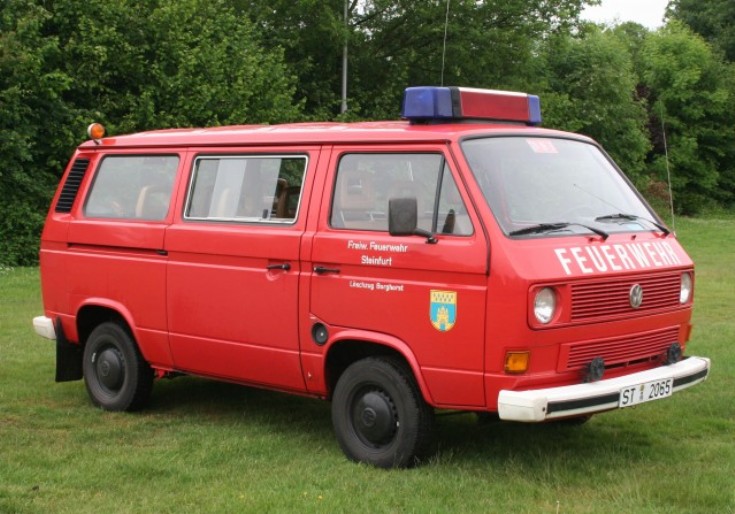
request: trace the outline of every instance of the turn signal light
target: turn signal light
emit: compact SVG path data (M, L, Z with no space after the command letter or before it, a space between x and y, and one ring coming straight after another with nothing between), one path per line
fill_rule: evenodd
M504 368L506 373L513 374L518 374L526 372L528 368L530 353L528 352L507 352L505 359L505 364Z

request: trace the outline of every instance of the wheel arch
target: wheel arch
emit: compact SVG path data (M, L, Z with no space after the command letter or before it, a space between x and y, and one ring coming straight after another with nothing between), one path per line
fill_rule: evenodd
M77 312L76 319L76 325L79 344L83 347L94 328L105 322L114 322L118 323L131 333L137 345L137 337L135 337L134 325L130 312L121 305L101 299L92 299L81 306Z
M360 331L344 331L332 342L327 350L324 361L324 375L328 398L332 397L337 382L346 368L356 361L369 357L380 356L394 357L402 362L412 374L426 403L433 405L433 401L417 360L410 348L403 341L387 336L381 335L377 337L371 334Z

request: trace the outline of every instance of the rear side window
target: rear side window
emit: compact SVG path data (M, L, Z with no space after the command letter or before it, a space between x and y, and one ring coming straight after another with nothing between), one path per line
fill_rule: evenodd
M84 208L84 214L88 217L130 219L136 219L152 221L163 220L168 213L174 181L179 160L177 156L108 156L102 160L94 180Z
M418 207L418 228L435 233L459 235L471 235L474 230L450 170L441 154L397 154L349 154L342 157L338 166L330 220L331 227L339 229L388 231L388 203L391 198L416 198Z
M185 219L263 223L293 223L297 217L301 194L302 185L308 161L306 156L204 156L196 159L184 215Z

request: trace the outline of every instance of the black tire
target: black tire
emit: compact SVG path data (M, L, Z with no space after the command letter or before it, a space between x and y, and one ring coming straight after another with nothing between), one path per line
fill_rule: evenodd
M497 412L476 412L477 423L482 426L490 425L494 425L502 422Z
M430 453L432 438L434 415L433 409L425 402L410 370L398 359L383 357L371 357L355 362L346 369L337 382L332 400L332 420L337 439L345 455L353 461L364 462L381 468L408 467L415 465Z
M107 322L99 325L92 331L85 345L83 360L83 374L87 391L93 404L109 411L133 411L142 408L149 399L153 382L153 370L143 358L132 336L127 329L114 322Z

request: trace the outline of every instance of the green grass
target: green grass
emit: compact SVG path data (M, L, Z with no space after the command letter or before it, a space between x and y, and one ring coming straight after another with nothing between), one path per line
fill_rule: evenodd
M42 310L36 269L0 269L0 512L45 513L172 512L400 512L663 513L735 513L735 265L735 219L681 219L676 222L679 237L697 264L695 326L688 352L713 358L711 380L665 401L598 416L582 427L504 424L478 425L472 415L441 416L438 421L438 454L428 464L414 470L384 471L346 461L333 438L328 403L187 377L156 383L150 408L140 414L110 414L91 407L82 382L59 384L53 382L55 353L52 343L35 336L29 321Z

